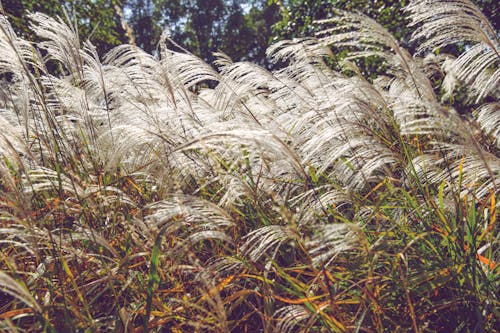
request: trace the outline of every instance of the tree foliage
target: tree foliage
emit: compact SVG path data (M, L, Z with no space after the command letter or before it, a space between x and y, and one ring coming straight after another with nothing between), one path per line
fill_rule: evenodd
M402 1L386 0L311 0L270 0L281 5L282 15L282 19L275 25L275 33L278 38L289 38L309 36L318 31L318 26L314 24L315 20L325 19L334 15L336 11L340 10L351 11L357 11L366 15L374 19L388 30L401 42L407 47L409 47L409 41L412 30L408 26L407 16L403 11L404 7L410 2L407 0ZM476 0L474 1L490 20L498 31L500 25L500 13L498 1L492 0Z
M262 63L265 59L265 51L272 36L272 26L279 18L278 7L265 1L189 0L168 1L162 0L149 1L148 5L132 6L140 11L149 8L150 13L146 15L150 21L149 25L153 25L154 36L153 38L139 37L140 40L145 42L144 49L148 51L155 49L161 33L164 29L169 32L170 38L206 60L213 60L213 52L222 51L237 60L256 60ZM137 35L142 36L140 32L144 30L138 24L136 30ZM134 13L131 19L134 23L135 17L142 17ZM145 0L135 2L139 4Z
M265 51L272 37L272 25L280 19L279 7L266 1L210 0L178 0L174 1L160 0L100 0L96 1L84 0L73 0L69 1L51 0L38 1L32 0L2 0L5 11L11 20L14 28L21 36L33 38L27 17L29 12L42 12L52 16L59 16L65 18L67 12L72 25L76 22L82 41L89 38L102 54L123 42L133 42L150 54L158 52L158 47L163 31L167 32L172 40L206 60L213 60L213 52L222 51L237 60L254 60L265 64ZM130 40L130 33L135 40Z
M70 19L68 23L77 27L82 40L90 39L97 48L103 53L118 45L127 41L126 33L122 25L117 8L120 9L122 4L119 0L97 0L93 1L85 0L69 0L65 1L57 0L0 0L4 11L11 21L14 29L21 36L32 39L34 36L30 28L30 23L28 17L28 13L42 12L54 17L58 16L64 19Z

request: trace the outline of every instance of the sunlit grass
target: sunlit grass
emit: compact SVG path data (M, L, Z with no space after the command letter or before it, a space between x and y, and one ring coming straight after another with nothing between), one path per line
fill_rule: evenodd
M214 68L191 54L169 51L162 40L158 59L132 46L120 46L100 59L90 43L81 44L73 30L62 22L37 14L32 17L35 30L46 42L33 46L15 35L4 17L0 19L0 331L31 332L494 332L500 331L498 223L500 161L498 131L498 39L478 11L456 12L453 8L473 5L465 1L450 2L450 7L443 6L443 17L453 23L472 20L473 37L467 30L435 26L425 7L441 8L439 2L414 1L408 11L417 26L415 39L423 53L443 44L466 41L481 48L469 48L459 59L431 53L425 59L408 54L385 29L367 18L347 13L320 23L326 30L315 38L281 42L268 49L269 59L286 66L273 72L248 63L235 63L220 53ZM365 79L355 64L357 59L375 56L388 68L387 76ZM341 65L344 73L331 70L331 43L346 49L349 55ZM460 116L439 94L463 94L465 113ZM429 39L421 42L422 31L429 31ZM450 80L462 89L451 89Z

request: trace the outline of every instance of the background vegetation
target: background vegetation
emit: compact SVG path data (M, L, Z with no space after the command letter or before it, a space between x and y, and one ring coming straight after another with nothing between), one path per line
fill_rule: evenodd
M97 48L99 54L104 54L116 45L133 42L147 52L152 53L158 50L161 33L166 30L174 41L194 54L210 62L214 59L211 53L221 50L235 60L248 60L261 64L267 64L265 50L273 41L310 36L318 30L313 21L333 16L335 10L359 11L374 19L385 27L406 47L412 49L409 41L411 30L407 27L408 20L402 10L409 1L326 0L148 0L2 0L0 2L14 29L18 34L32 40L36 37L29 28L28 12L42 12L48 15L65 17L64 10L68 14L73 25L77 26L82 40L90 39ZM499 2L491 0L473 0L498 31L500 19Z
M0 331L25 332L500 332L500 260L498 224L500 159L500 44L494 24L469 0L413 0L403 8L379 2L272 1L267 2L207 1L89 1L43 2L2 0L4 16L0 16L0 312ZM487 7L490 17L497 15L494 4ZM359 9L369 16L341 9ZM160 26L169 26L169 33L161 33ZM47 13L26 14L25 9ZM266 49L268 39L277 41Z

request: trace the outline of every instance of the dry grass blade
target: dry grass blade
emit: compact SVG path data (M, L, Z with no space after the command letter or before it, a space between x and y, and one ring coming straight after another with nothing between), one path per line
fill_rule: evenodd
M28 290L20 283L14 279L9 275L1 271L0 272L0 290L1 292L12 296L16 298L35 310L36 312L41 313L42 311L41 307L36 301Z

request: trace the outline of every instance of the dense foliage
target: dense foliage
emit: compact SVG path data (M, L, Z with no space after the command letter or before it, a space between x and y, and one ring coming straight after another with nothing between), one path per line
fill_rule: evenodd
M251 60L261 63L265 63L265 51L273 35L272 26L280 19L279 6L265 0L242 1L232 0L58 0L0 0L0 6L8 17L16 33L28 39L37 39L30 29L29 13L41 12L53 17L60 16L77 28L81 40L91 40L101 55L112 48L125 42L134 44L151 54L157 51L162 32L167 32L181 46L206 60L214 60L212 53L221 49L236 60Z
M403 9L409 1L333 0L153 0L1 0L4 10L16 32L27 39L36 39L29 27L28 13L41 12L53 17L59 16L64 18L77 28L81 40L90 39L100 54L104 54L113 47L125 43L133 43L150 54L157 51L162 32L168 32L171 38L182 47L209 62L214 61L213 52L221 50L235 60L249 60L264 65L268 65L265 55L265 51L272 41L313 35L318 29L314 21L335 16L337 10L357 11L372 18L389 30L404 47L411 48L409 41L411 32ZM489 0L473 0L498 30L500 8L497 1ZM373 71L380 63L371 59L367 64L360 62L362 69L372 66L364 72ZM455 49L445 51L457 53Z
M14 29L19 35L30 40L37 38L30 28L30 22L28 15L35 12L41 12L53 17L59 16L77 28L79 34L82 40L91 39L93 43L101 52L108 51L115 46L122 44L129 41L127 34L126 28L120 1L118 0L45 0L0 0L0 4Z
M392 0L270 0L273 2L281 5L282 16L275 26L275 31L276 35L285 38L302 37L311 35L317 31L317 27L314 23L314 21L335 15L336 10L356 11L364 14L375 20L391 32L395 38L404 43L406 47L411 47L409 41L412 30L408 25L407 18L402 9L410 2L407 0L398 1ZM500 26L500 5L498 1L492 0L472 0L492 23L497 31Z
M128 332L500 332L499 178L500 174L500 44L496 30L470 0L412 0L404 11L411 28L412 56L381 24L359 13L344 12L316 24L322 28L314 37L280 41L267 49L268 60L279 65L274 72L249 62L234 62L223 53L216 54L213 66L187 51L164 33L154 56L133 45L121 45L102 56L91 42L83 42L72 25L37 12L29 17L37 42L31 43L15 32L6 16L0 16L0 274L0 330L16 332L84 332L105 331ZM384 64L374 73L361 73L355 61L376 56ZM448 102L458 96L466 100L459 113ZM443 49L463 44L459 56L444 54ZM201 53L201 36L195 44Z

